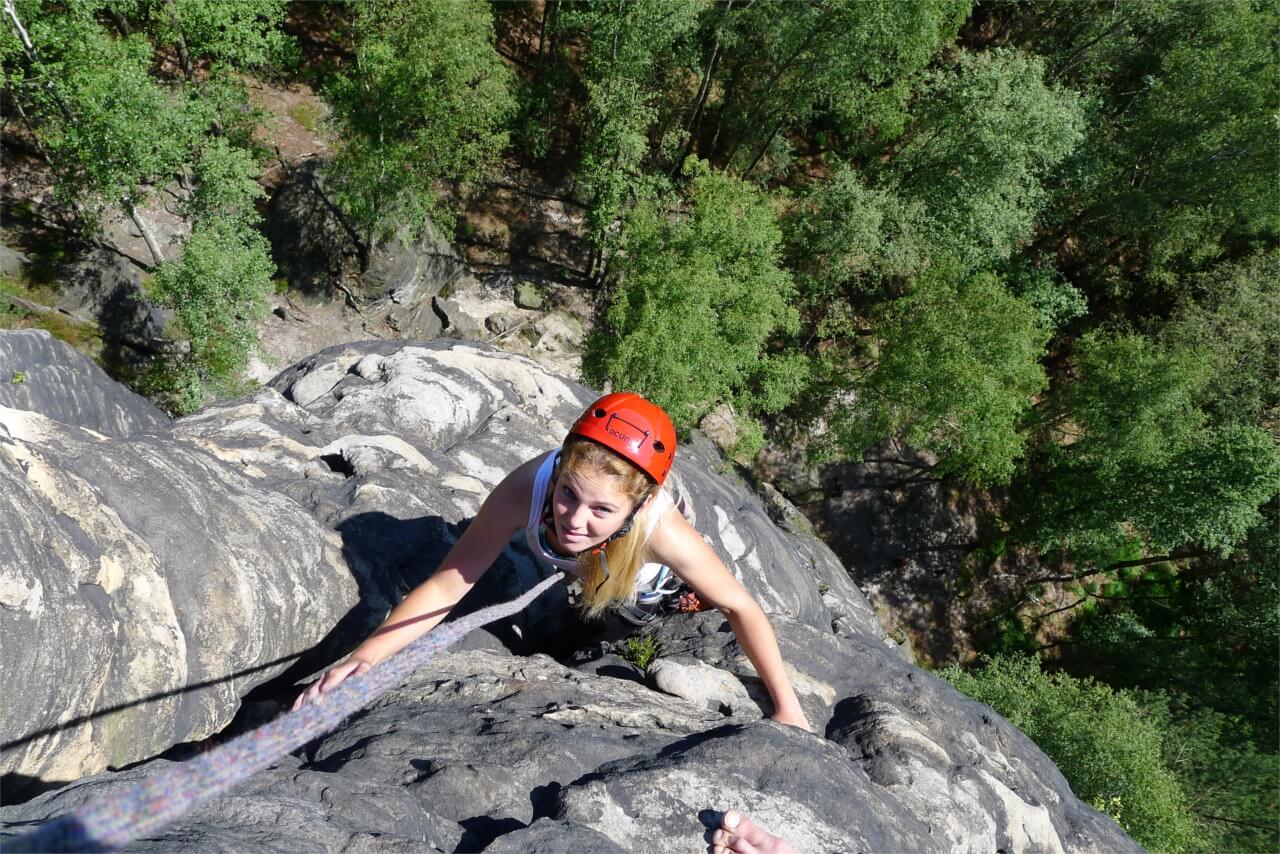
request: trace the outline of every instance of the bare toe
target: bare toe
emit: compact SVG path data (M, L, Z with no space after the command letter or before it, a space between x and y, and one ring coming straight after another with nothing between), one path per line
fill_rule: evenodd
M735 810L728 810L722 820L722 831L717 831L717 836L723 833L727 840L720 844L727 845L728 849L736 854L795 854L794 849L787 841L771 834L755 825L747 815Z

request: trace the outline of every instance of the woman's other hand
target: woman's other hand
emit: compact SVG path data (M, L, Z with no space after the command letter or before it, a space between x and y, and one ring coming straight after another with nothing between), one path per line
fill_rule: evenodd
M812 729L802 709L797 704L794 708L782 709L777 709L771 717L772 721L773 720L783 724L799 728L807 732L812 733Z
M361 675L369 671L372 666L368 661L352 658L331 668L319 679L313 683L297 697L292 707L293 711L312 701L321 694L331 690L353 675Z

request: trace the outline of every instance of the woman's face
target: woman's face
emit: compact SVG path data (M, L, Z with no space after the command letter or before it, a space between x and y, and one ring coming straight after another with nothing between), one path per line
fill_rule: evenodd
M565 552L578 553L597 546L619 530L631 513L634 500L617 488L617 480L603 473L595 474L581 469L573 473L562 472L557 481L552 501L552 512L556 538Z

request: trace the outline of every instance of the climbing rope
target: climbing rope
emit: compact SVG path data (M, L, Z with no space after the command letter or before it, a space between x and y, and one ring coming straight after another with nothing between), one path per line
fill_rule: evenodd
M4 852L73 851L106 851L119 849L141 836L154 834L192 809L197 803L221 794L281 757L334 729L340 722L404 680L428 659L460 640L473 629L517 613L564 576L558 572L516 599L478 611L437 627L388 660L359 676L351 677L308 704L189 761L150 776L125 789L89 803L72 812L49 821L30 834L2 842Z

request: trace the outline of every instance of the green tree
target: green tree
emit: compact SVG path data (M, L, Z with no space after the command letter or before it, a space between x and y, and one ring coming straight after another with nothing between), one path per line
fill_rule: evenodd
M955 266L940 265L919 276L905 296L878 304L867 316L877 345L860 364L838 350L827 350L808 394L826 402L823 411L838 449L856 460L865 449L886 438L902 436L913 446L938 454L937 474L959 474L979 482L1007 482L1026 441L1019 421L1047 380L1039 363L1048 335L1032 307L1010 294L992 273L964 276Z
M1213 380L1206 385L1200 400L1214 423L1260 424L1280 418L1280 385L1275 381L1280 359L1280 271L1280 253L1274 250L1231 263L1223 264L1189 279L1168 323L1155 324L1152 332L1170 347L1192 350L1201 355Z
M194 165L195 185L186 205L186 214L194 220L222 218L235 223L243 230L252 230L259 220L254 204L267 196L259 182L260 170L258 163L250 152L232 144L223 138L208 140L201 149Z
M184 356L169 360L156 367L150 390L176 413L190 412L205 403L208 395L238 391L239 378L257 341L253 324L264 315L275 269L265 238L222 216L197 221L180 259L160 265L150 283L150 294L159 304L174 309L179 326L189 341L190 349Z
M506 145L505 123L514 109L510 76L494 49L492 24L488 7L478 0L412 0L396 3L359 0L352 5L356 46L353 66L326 90L342 140L341 150L329 169L334 196L354 225L362 243L362 263L367 263L369 246L403 224L420 230L429 216L439 219L446 232L451 228L452 215L437 199L436 182L443 180L466 181L478 179Z
M1093 674L1116 686L1176 692L1190 707L1215 710L1243 719L1237 731L1261 744L1277 744L1280 726L1280 651L1273 640L1280 634L1280 575L1275 562L1280 546L1276 501L1264 509L1264 518L1229 557L1203 556L1184 572L1167 563L1129 567L1115 573L1115 580L1101 586L1098 608L1074 621L1070 637L1056 643L1068 653L1063 664L1074 672Z
M950 256L975 269L1005 260L1032 235L1037 216L1049 198L1042 184L1047 174L1077 147L1084 135L1084 111L1076 93L1045 83L1042 60L999 49L983 54L960 54L956 72L941 70L929 76L912 108L912 121L906 140L886 166L881 181L905 199L920 201L925 210L919 226L930 253Z
M1063 254L1073 281L1092 296L1121 300L1117 307L1132 319L1165 308L1170 294L1176 297L1184 277L1222 258L1239 257L1257 245L1273 245L1280 234L1280 187L1270 177L1280 154L1273 118L1280 106L1275 80L1280 76L1280 53L1274 35L1280 25L1280 12L1274 4L1235 0L1148 0L1110 4L1013 3L989 5L998 35L1043 53L1053 78L1086 94L1091 103L1088 139L1054 177L1055 203L1040 242Z
M622 0L569 7L564 13L564 26L578 31L584 41L582 77L586 95L579 178L588 201L588 224L593 241L601 247L627 201L644 196L653 189L653 177L642 168L649 149L648 131L656 118L676 45L695 28L702 5L688 0Z
M828 179L814 183L801 194L783 220L786 263L795 275L798 288L822 339L842 334L833 316L848 312L848 304L868 295L883 294L886 283L907 281L918 273L927 259L916 222L924 215L920 203L906 203L889 191L868 188L862 174L847 165L839 167Z
M186 162L209 117L203 105L153 80L149 72L155 54L151 45L141 34L117 39L105 31L94 18L99 3L71 3L61 12L48 10L33 3L14 8L3 49L6 82L56 175L58 196L74 206L89 232L97 229L103 211L117 205L133 218L146 240L156 264L164 260L164 253L139 210L157 184L164 184Z
M173 45L177 50L184 75L191 83L196 81L195 63L203 59L218 67L242 69L260 69L291 61L296 46L280 28L284 20L287 0L141 0L137 5L147 27L160 43ZM117 13L128 5L115 1Z
M1179 699L1160 692L1138 694L1139 703L1157 731L1163 733L1163 753L1165 764L1173 771L1201 828L1202 850L1268 853L1280 849L1280 827L1276 820L1276 805L1280 800L1280 755L1259 750L1240 719L1208 710L1191 708Z
M690 119L690 131L702 138L696 149L706 158L746 177L765 161L770 173L787 166L788 135L823 117L850 136L868 131L874 125L891 136L895 125L899 127L912 76L926 66L937 50L953 39L970 8L970 0L915 0L890 4L837 0L832 2L761 0L726 5L723 16L707 15L704 25L709 34L703 41L720 49L720 62L704 61L706 82L699 89L707 108L691 110L693 116L708 114L698 127Z
M268 243L256 228L258 217L253 203L266 195L258 181L259 166L249 153L220 137L204 145L194 166L195 186L186 204L186 213L193 221L193 230L180 258L160 265L148 286L151 297L160 305L173 309L178 326L190 344L186 352L165 358L155 365L145 381L149 392L174 412L187 413L204 404L210 394L221 395L240 391L242 373L257 342L255 323L264 316L275 270Z
M768 342L775 333L794 332L798 316L789 302L793 289L790 277L779 265L781 233L767 198L742 181L698 167L685 200L653 199L642 201L625 219L605 327L590 338L583 369L590 381L640 391L668 410L679 427L688 426L723 400L734 403L742 414L776 412L790 401L803 374L803 359L769 353Z
M1252 425L1209 423L1201 404L1213 378L1210 364L1198 350L1161 348L1139 334L1089 333L1075 343L1074 364L1077 376L1056 391L1039 412L1042 442L1035 464L1025 476L1018 499L1023 535L1047 550L1064 549L1095 571L1108 565L1125 545L1136 542L1144 554L1163 560L1171 552L1186 558L1205 551L1228 553L1260 519L1259 510L1280 488L1280 455L1271 436Z
M1173 852L1197 849L1203 841L1183 789L1163 758L1163 733L1131 694L1116 691L1090 680L1079 680L1064 674L1044 674L1034 656L989 658L978 670L947 669L940 674L960 691L990 706L1029 736L1059 767L1077 796L1109 814L1140 843L1153 851Z

